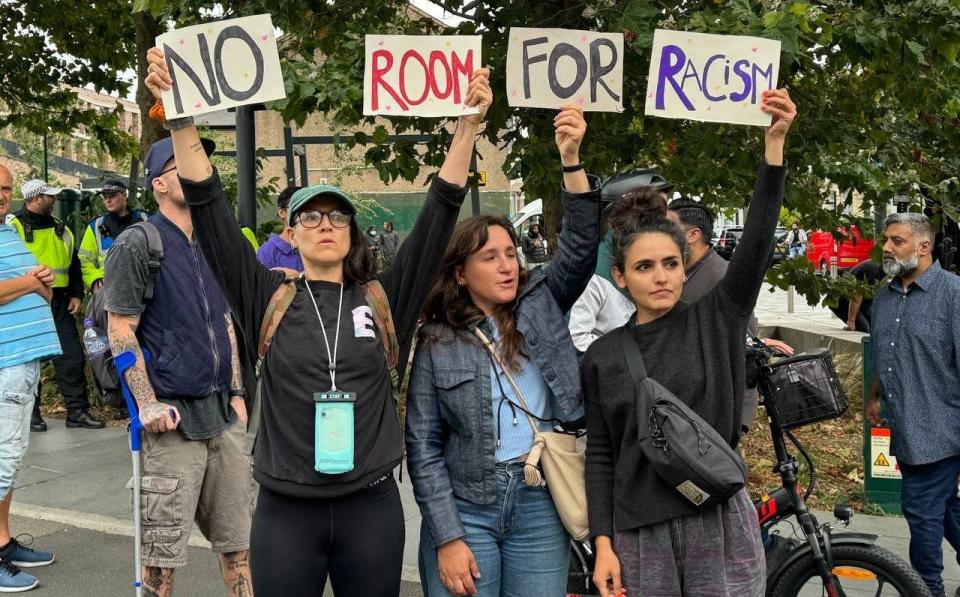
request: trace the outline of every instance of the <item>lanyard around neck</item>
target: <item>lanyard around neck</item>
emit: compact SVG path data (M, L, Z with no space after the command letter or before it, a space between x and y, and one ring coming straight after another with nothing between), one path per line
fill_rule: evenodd
M303 279L316 312L317 317L320 322L328 357L328 369L331 380L331 387L332 391L337 391L335 380L336 370L336 363L338 348L340 325L340 319L342 310L343 288L343 283L340 284L340 293L336 328L334 349L331 353L328 339L324 323L320 314L318 306L311 289L308 281L304 275Z

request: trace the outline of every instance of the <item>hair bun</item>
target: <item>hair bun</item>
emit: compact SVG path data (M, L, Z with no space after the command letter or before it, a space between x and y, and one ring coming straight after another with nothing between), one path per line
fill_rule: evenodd
M608 221L609 225L615 232L623 234L636 230L639 222L649 218L666 218L667 204L661 191L645 187L628 192L611 206Z

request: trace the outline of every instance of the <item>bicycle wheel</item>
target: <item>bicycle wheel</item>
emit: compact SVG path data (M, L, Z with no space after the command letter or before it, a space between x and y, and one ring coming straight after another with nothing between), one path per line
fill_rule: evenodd
M834 573L847 596L868 595L879 597L929 597L930 593L921 578L909 564L888 550L875 545L834 545L832 551L834 562ZM809 556L796 562L786 569L768 595L772 597L824 597L829 596L817 571L813 558Z

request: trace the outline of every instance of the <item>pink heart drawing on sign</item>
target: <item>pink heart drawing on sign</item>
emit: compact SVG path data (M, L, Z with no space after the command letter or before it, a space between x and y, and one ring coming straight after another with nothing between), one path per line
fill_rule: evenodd
M268 34L264 34L261 36L261 40L264 41L266 41L268 39L269 35Z
M381 40L377 45L379 46L383 46L384 45L384 41Z
M756 52L758 51L758 47L753 47L752 46L751 51L755 53Z
M182 45L184 44L184 39L182 38L181 37L178 41L179 44Z
M587 40L587 36L583 35L580 41L585 43Z
M202 103L200 102L198 102L194 104L194 107L199 109L200 108L202 107Z
M582 106L585 104L585 100L584 98L580 98L579 100L578 98L578 103L581 107Z
M514 89L511 94L511 96L516 96L518 95L518 91L515 89Z
M388 105L386 107L385 105L385 109L388 111L391 110L392 106Z

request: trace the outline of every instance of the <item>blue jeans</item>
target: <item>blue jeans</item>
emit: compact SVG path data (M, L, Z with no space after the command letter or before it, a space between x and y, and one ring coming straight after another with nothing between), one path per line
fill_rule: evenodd
M805 247L802 245L791 245L788 250L788 257L792 258L805 255Z
M960 456L954 456L937 462L921 465L912 465L900 462L902 477L901 497L902 511L910 528L910 562L926 583L934 597L945 595L942 577L943 563L942 544L944 537L956 551L960 552L960 499L958 495L958 480L960 476Z
M0 500L5 498L14 485L15 478L27 449L29 441L31 415L39 382L39 361L34 360L29 362L0 369Z
M544 487L527 487L523 481L523 462L497 463L498 494L496 502L488 505L476 504L457 498L458 511L466 533L463 539L474 554L481 576L475 582L479 597L562 597L565 593L570 551L569 538L560 520L548 490ZM421 530L419 562L422 585L426 597L447 597L451 595L440 580L436 548L424 524Z

